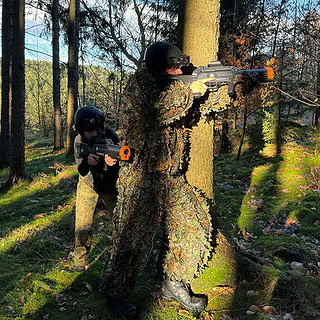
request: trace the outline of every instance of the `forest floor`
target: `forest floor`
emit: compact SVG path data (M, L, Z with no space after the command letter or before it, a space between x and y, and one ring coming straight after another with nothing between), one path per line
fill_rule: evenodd
M247 143L239 162L234 153L218 157L215 161L215 188L216 204L215 215L220 234L224 236L237 259L231 268L212 268L209 308L200 315L201 320L226 319L232 320L259 319L304 319L313 320L320 319L320 162L318 146L318 137L312 130L304 129L303 139L284 143L281 155L276 155L272 146L254 149ZM52 153L52 139L29 138L26 147L26 170L31 179L20 183L0 195L0 320L18 319L93 320L120 320L108 310L105 298L98 290L104 262L111 249L111 219L99 205L95 220L94 243L89 268L81 273L72 270L73 230L77 173L75 165L65 157L64 151ZM159 275L155 274L152 261L141 276L130 300L137 305L137 320L171 320L196 319L193 315L179 308L177 303L164 302L159 297ZM0 186L8 178L8 169L1 169L0 174Z

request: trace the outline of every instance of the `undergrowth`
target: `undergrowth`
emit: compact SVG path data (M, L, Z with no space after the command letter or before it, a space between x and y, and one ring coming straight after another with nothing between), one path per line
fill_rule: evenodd
M274 147L251 148L249 139L238 162L235 153L221 156L215 160L215 220L220 233L220 245L215 249L217 261L209 265L202 284L196 286L198 293L202 289L210 293L209 309L201 314L201 320L226 319L227 315L234 319L266 319L266 315L259 311L252 314L246 313L253 304L260 310L267 305L273 305L279 318L288 311L295 319L320 319L320 286L318 265L320 230L319 212L320 208L320 162L315 145L318 138L308 131L303 136L299 130L299 137L304 140L286 142L280 155L274 155ZM5 193L0 194L0 306L0 320L52 319L71 320L107 319L118 320L107 308L106 299L99 291L100 278L103 272L104 262L111 248L111 220L98 205L95 221L94 242L89 269L76 273L72 268L73 234L77 172L75 165L66 159L64 151L52 153L52 139L33 139L29 138L26 147L26 170L32 180L19 183ZM160 278L151 265L142 273L130 300L137 305L138 312L137 319L146 320L172 320L195 319L193 315L179 307L178 303L159 300ZM5 183L9 169L1 169L0 174L0 184ZM292 262L302 264L302 268L294 270Z

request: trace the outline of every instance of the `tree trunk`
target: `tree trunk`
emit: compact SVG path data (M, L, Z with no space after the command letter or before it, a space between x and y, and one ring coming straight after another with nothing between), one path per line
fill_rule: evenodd
M219 43L220 4L219 0L190 0L188 1L181 1L179 9L178 34L178 46L182 49L183 53L191 56L191 62L196 66L206 66L211 62L217 60L218 47ZM198 50L200 46L202 50Z
M282 102L282 95L281 91L280 91L277 96L278 99L275 104L275 109L274 114L276 121L276 130L275 134L276 138L276 152L277 154L281 154L281 141L282 137L281 126L282 118L281 120ZM281 55L280 66L281 69L280 76L279 88L282 89L283 81L283 73L284 59L284 55ZM284 44L283 42L282 49L283 51L284 49Z
M190 55L191 62L196 66L205 66L212 61L217 60L219 37L220 4L219 0L190 0L188 1L181 1L178 29L179 40L178 42L184 54ZM189 183L204 192L208 198L214 202L214 189L213 191L214 173L214 121L208 117L203 117L192 129L190 140L190 158L188 170L186 175ZM218 244L212 257L204 271L200 276L192 281L191 285L195 292L207 293L209 300L208 308L214 308L213 302L215 293L213 287L222 283L224 284L235 285L236 281L236 261L233 249L224 236L219 231L216 240Z
M278 37L280 26L282 16L283 8L284 4L285 6L286 0L281 0L281 3L279 9L277 20L277 24L276 29L274 33L274 38L272 52L272 57L274 57L276 52L277 43Z
M220 5L219 0L212 1L210 0L191 0L189 1L182 1L179 10L178 35L178 46L182 49L183 53L189 55L193 65L198 66L206 66L211 62L217 60L218 45L219 39ZM191 134L191 146L189 168L187 175L188 182L192 185L204 191L208 198L213 199L213 141L214 137L213 128L213 121L209 121L202 119L193 130Z
M54 146L53 150L59 150L63 148L62 126L61 121L61 110L60 87L60 79L59 48L59 36L60 32L59 23L59 0L53 0L52 5L52 27L53 31L52 36L52 42L53 64L53 94L54 116Z
M237 161L239 161L240 160L241 152L245 137L246 132L247 118L248 114L247 109L246 107L244 110L244 112L243 129L238 150L237 155Z
M317 64L317 78L316 89L316 93L319 98L320 94L320 59ZM319 131L320 123L320 107L317 107L315 113L315 125Z
M11 129L11 144L15 146L11 149L10 175L7 184L15 183L21 179L26 179L25 166L25 138L24 134L25 120L25 43L25 0L18 0L14 2L13 9L13 48L14 48L12 56L12 106Z
M11 71L12 63L12 0L3 0L2 11L2 53L1 76L2 82L1 93L1 126L0 149L0 166L8 166L10 159L10 121L11 99L11 86L12 76Z
M68 95L67 118L67 140L66 151L67 155L73 155L73 143L75 136L75 132L72 127L74 123L74 115L78 107L78 81L79 77L78 72L79 38L79 0L70 0L69 11L69 22L68 37L69 41L68 52Z

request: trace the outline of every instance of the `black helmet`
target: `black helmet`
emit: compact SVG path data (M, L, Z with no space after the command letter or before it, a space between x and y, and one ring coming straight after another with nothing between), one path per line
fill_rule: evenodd
M154 43L147 48L144 59L144 62L148 71L152 73L159 73L163 72L166 67L176 67L174 66L180 67L185 65L189 63L189 57L182 54L179 48L167 42L160 41Z
M101 131L104 129L104 123L105 119L103 114L98 108L94 107L85 106L77 110L76 114L75 115L75 129L81 134L83 134L83 131L89 131L89 132L95 129Z

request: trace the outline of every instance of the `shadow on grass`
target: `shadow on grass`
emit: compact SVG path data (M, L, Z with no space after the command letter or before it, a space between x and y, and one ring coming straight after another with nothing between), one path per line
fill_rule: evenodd
M60 205L64 203L71 195L75 193L76 187L76 175L67 178L63 178L56 184L52 186L52 182L45 182L43 186L44 190L34 191L34 192L30 189L26 194L19 197L15 200L11 200L9 194L7 202L6 198L5 194L0 201L1 214L0 217L0 229L2 232L2 236L5 236L6 232L24 225L34 220L37 215L48 215ZM28 188L27 184L24 188Z
M11 249L0 255L0 282L5 285L0 288L2 306L12 306L18 319L42 319L46 314L50 314L50 319L81 319L84 314L109 314L106 310L106 300L98 291L101 276L103 272L104 255L105 249L110 246L110 240L100 234L95 236L95 242L90 256L93 261L86 272L73 272L69 254L73 248L74 234L69 228L72 221L72 208L68 208L55 223L30 235L25 239L19 239ZM101 319L117 319L113 317L102 317ZM5 316L1 307L0 314L1 320L1 312Z
M6 283L5 292L2 302L9 303L11 293L17 282L17 288L25 288L20 293L20 308L24 307L26 319L41 319L49 313L49 319L66 319L71 320L90 319L90 315L101 320L106 319L121 320L108 311L105 297L99 292L100 280L103 273L103 259L97 259L86 272L76 273L64 268L59 262L65 260L65 249L55 237L62 232L61 238L68 243L74 241L68 228L70 213L52 227L57 229L52 232L51 227L36 234L31 238L18 243L15 248L0 257L0 283ZM281 304L285 308L302 308L300 297L307 300L310 305L303 308L310 308L306 312L307 319L318 319L316 304L316 297L313 293L319 289L319 279L307 278L302 281L301 277L293 273L281 273L277 270L263 266L249 258L241 256L238 261L237 280L232 295L229 314L239 317L242 313L242 320L249 318L245 313L250 305L271 302L275 299L282 299ZM153 320L190 319L190 316L178 315L176 303L166 304L158 301L157 296L159 290L160 280L153 268L148 268L140 276L131 298L138 308L136 319ZM267 214L270 219L274 216L273 210L277 203L277 195L279 183L276 174L279 169L280 158L271 159L260 157L259 165L270 164L260 180L254 182L254 189L250 182L248 189L253 196L259 196L268 190ZM26 306L21 300L24 295L27 302L33 292L28 293L27 289L33 287L37 280L41 286L38 309ZM228 206L232 208L233 214L232 218L235 223L241 212L241 205L255 199L244 195L239 197L236 205L228 202ZM244 214L245 225L255 228L256 210ZM65 276L67 285L63 285L51 275L59 272ZM247 290L266 290L260 297L247 296ZM300 201L311 202L316 201L317 195L311 194ZM34 200L43 198L48 190L38 192ZM302 287L308 293L303 297L298 296ZM310 221L307 220L308 212L306 212L303 224L307 227ZM52 295L52 289L60 287L58 295ZM95 248L92 252L93 257L100 253L100 249ZM22 222L18 221L19 216L13 215L18 227ZM287 204L281 212L284 213L292 204ZM100 246L110 245L101 241ZM20 208L23 209L23 199L21 199ZM36 203L36 207L40 211L40 204ZM220 195L220 199L225 199L225 195ZM297 214L302 219L302 211ZM65 186L59 185L63 191ZM157 315L159 307L162 311ZM28 216L29 220L34 214ZM9 264L11 269L8 274Z
M245 313L251 305L262 306L266 304L277 306L283 312L297 312L299 319L319 319L320 310L317 306L317 294L320 282L318 275L314 278L292 270L283 270L274 265L269 267L260 261L258 257L253 254L248 254L245 250L238 255L238 280L236 285L232 303L228 314L232 316L239 316L239 312L244 314L241 319L250 319ZM283 158L275 157L272 161L272 165L268 162L269 166L260 179L255 181L253 176L251 182L240 208L239 225L241 229L252 232L257 235L262 235L261 229L256 220L261 219L266 221L281 217L284 221L292 216L293 212L301 225L298 232L319 237L319 226L313 224L318 218L316 214L317 208L307 208L319 202L319 194L310 193L298 199L284 197L282 192L287 193L286 189L282 190L282 182L279 178L280 164ZM296 246L293 238L287 234L276 236L269 250L272 257L284 259L283 254L280 258L281 250L291 256L284 262L300 261L306 264L310 262L307 250ZM255 201L263 198L263 213L258 205ZM259 292L259 295L248 296L247 291ZM263 242L261 248L268 250L268 246ZM313 289L314 295L307 288L308 284ZM288 246L285 243L285 237L289 238ZM274 239L270 235L268 241ZM296 252L300 253L298 258ZM309 301L309 305L304 302ZM280 250L282 245L284 249Z
M58 221L53 224L33 233L25 235L25 238L19 238L11 248L0 255L0 266L1 298L1 303L13 306L15 310L19 310L34 294L33 290L37 287L36 282L40 285L42 277L54 266L58 264L61 259L65 259L66 251L64 246L66 242L70 242L68 229L71 212L71 208L58 217ZM56 228L60 229L60 239L57 235ZM44 285L44 290L47 288Z

